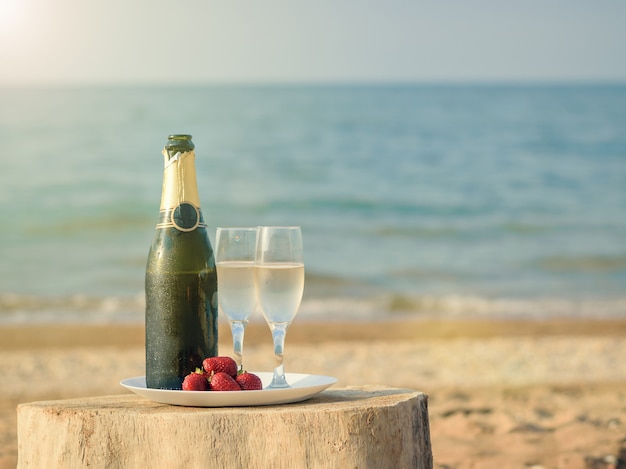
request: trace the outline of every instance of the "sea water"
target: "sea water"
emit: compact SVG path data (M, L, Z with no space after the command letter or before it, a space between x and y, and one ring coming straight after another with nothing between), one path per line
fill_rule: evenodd
M143 321L144 266L158 215L162 176L162 148L169 133L193 134L202 209L214 243L216 226L302 225L306 275L304 299L297 320L341 318L355 320L397 317L496 316L623 316L626 312L626 85L344 85L10 88L0 89L0 139L2 151L0 178L0 322Z

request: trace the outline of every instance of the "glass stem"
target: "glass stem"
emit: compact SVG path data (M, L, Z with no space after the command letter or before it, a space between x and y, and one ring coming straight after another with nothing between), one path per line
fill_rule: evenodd
M243 348L245 329L247 325L248 321L246 320L231 320L230 325L232 334L233 344L234 358L237 364L238 370L241 371L243 370Z
M285 377L283 361L284 357L284 345L286 333L289 323L273 323L269 325L271 329L274 347L274 353L277 365L274 370L273 379L269 387L272 388L284 388L289 387Z

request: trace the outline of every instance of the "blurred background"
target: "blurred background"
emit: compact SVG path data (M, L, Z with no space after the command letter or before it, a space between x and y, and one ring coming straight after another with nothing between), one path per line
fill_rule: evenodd
M0 0L0 140L2 147L0 181L0 323L65 322L142 322L144 266L158 214L162 177L162 148L169 133L191 133L195 143L199 190L212 241L217 225L302 224L305 248L306 288L299 319L385 319L399 317L613 317L626 315L626 62L624 56L626 4L617 0L532 2L515 5L483 0L472 2L355 1L306 3L272 0L257 4L210 1L112 1L102 4L72 0Z

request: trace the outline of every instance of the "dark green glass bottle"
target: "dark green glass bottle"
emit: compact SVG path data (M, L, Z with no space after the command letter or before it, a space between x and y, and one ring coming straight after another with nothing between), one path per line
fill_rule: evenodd
M190 135L170 135L163 151L165 163L159 219L148 257L145 280L146 304L145 317L146 337L146 382L148 388L181 389L184 377L201 365L204 358L218 355L217 278L214 256L201 210L196 179L194 146Z

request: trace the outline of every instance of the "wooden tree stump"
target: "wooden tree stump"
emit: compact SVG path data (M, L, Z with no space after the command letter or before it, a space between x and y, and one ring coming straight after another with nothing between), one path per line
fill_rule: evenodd
M179 407L155 403L131 394L90 398L35 402L18 405L18 468L54 467L59 468L95 467L120 468L290 468L433 468L428 415L427 396L414 390L365 387L325 390L310 400L295 404L261 407L207 408Z

